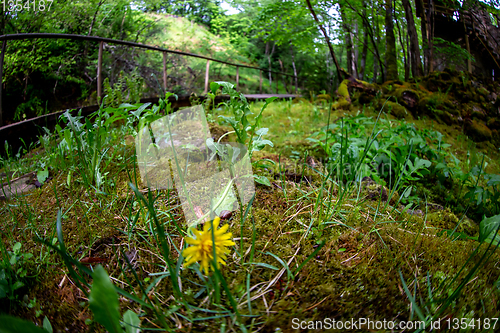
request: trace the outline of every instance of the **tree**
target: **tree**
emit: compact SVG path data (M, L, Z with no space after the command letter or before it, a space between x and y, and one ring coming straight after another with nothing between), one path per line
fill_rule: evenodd
M392 0L385 0L385 19L386 41L386 58L387 80L397 80L398 78L397 58L396 51L396 39L394 33L393 8L392 4Z
M420 51L417 32L415 26L412 8L409 0L401 0L404 8L407 25L408 33L410 44L410 61L413 77L418 77L423 75L423 71L422 66L420 59Z

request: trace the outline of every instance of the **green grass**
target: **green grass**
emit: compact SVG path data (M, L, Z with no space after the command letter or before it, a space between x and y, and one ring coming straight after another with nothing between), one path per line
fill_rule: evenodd
M234 100L227 109L206 110L215 142L232 127L220 125L219 115L234 118L242 143L250 146L259 128L269 128L268 134L261 137L274 143L253 154L253 172L268 179L272 186L256 185L255 196L248 205L236 210L227 222L235 243L222 266L206 276L196 264L185 268L181 254L189 234L177 190L147 190L141 182L132 138L137 132L137 124L155 120L168 107L164 104L138 112L139 105L122 109L106 108L97 116L102 120L98 128L76 118L74 128L60 129L43 140L43 147L35 149L27 159L9 158L3 161L4 170L16 171L48 165L52 179L38 189L0 204L2 244L10 254L0 260L9 274L8 287L19 281L24 284L3 301L1 310L42 325L45 316L56 330L95 331L121 331L120 322L139 323L142 329L175 331L181 326L192 331L292 331L293 317L301 321L360 318L433 321L438 318L490 318L496 316L499 298L497 265L499 258L494 235L500 222L495 220L471 220L454 205L438 201L448 196L483 212L494 208L494 203L483 198L485 205L477 204L477 198L456 197L462 182L494 191L480 174L469 173L483 161L481 147L470 148L468 156L457 153L468 144L460 136L445 134L441 140L429 129L393 120L376 110L353 111L331 110L321 102L273 102L263 111L261 119L255 118L263 107L261 102L249 106L253 113L244 120L238 112L248 110L245 104ZM378 158L383 162L383 154L391 157L391 175L379 174L363 166ZM99 142L100 153L96 151L98 135L103 127L109 135ZM27 255L10 264L14 250ZM492 161L484 173L499 173ZM434 167L442 160L450 170ZM220 141L237 140L232 133ZM98 184L95 171L105 175ZM342 166L346 163L353 165L352 173ZM419 136L426 145L417 149ZM364 175L379 182L362 181ZM245 120L254 128L240 127ZM311 155L317 162L313 165L306 157ZM427 202L443 205L441 210ZM419 162L427 158L433 165ZM439 176L449 170L449 178ZM109 310L109 317L99 314ZM95 156L103 156L96 164Z

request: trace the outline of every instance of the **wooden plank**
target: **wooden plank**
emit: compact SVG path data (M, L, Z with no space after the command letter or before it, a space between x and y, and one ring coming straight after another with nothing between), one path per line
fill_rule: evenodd
M0 127L3 126L3 113L2 104L3 82L3 68L4 56L6 48L6 44L7 42L5 39L2 44L2 47L0 57Z
M207 94L209 85L209 74L210 60L207 60L206 70L205 79L205 83L204 94Z
M99 48L98 59L97 78L97 92L98 104L100 104L102 99L102 60L103 46L104 42L100 40Z
M236 66L236 91L239 91L239 66Z
M165 91L167 91L167 76L166 59L167 54L164 50L163 52L163 82Z

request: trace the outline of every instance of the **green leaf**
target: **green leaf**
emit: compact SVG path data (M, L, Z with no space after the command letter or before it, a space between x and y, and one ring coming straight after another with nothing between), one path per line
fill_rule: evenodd
M479 242L483 242L488 238L492 232L498 229L500 225L500 214L488 218L484 217L483 219L480 223L479 230Z
M44 184L44 183L48 177L49 174L48 169L46 166L45 169L41 170L40 169L37 173L37 179L40 184Z
M12 289L14 291L24 286L24 283L20 281L17 281L13 284Z
M137 314L131 310L127 310L124 314L123 317L123 321L125 324L125 329L126 333L136 333L140 331L141 330L137 327L140 327L140 322L141 322Z
M211 82L210 84L210 88L213 94L215 95L220 86L220 84L216 82Z
M0 333L17 333L21 332L26 333L47 333L47 331L43 329L38 327L34 324L32 322L11 316L7 315L0 315Z
M254 176L256 182L267 186L271 186L271 184L267 177L263 176L255 175Z
M20 242L17 242L13 247L13 252L18 253L18 252L21 248L21 246L22 246Z
M43 328L50 333L53 333L53 329L51 324L48 318L45 315L43 322Z
M104 268L100 264L94 269L93 278L93 282L89 299L89 306L94 315L94 320L100 323L111 333L121 333L119 308L118 295Z

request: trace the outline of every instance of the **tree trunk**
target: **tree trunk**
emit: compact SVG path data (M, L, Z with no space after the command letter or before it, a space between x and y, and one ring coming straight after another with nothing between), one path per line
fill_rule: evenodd
M352 76L356 76L355 73L355 68L354 61L355 61L353 53L352 30L350 26L350 23L346 16L345 10L339 2L342 22L343 27L345 32L345 41L347 61L347 66L346 64L348 74Z
M394 33L393 10L392 4L392 0L385 0L386 4L385 20L386 40L386 60L387 80L397 80L398 78L397 60L396 49L396 41Z
M374 68L385 68L381 58L379 51L378 45L380 41L379 30L378 17L374 16L374 10L375 4L371 3L372 11L372 25L369 21L365 11L361 12L355 7L350 4L348 0L345 0L349 8L357 13L362 19L365 30L370 38L374 49L372 52L378 63L376 66L374 63ZM375 32L373 31L372 26L376 27L375 28ZM384 76L382 71L382 80L384 80ZM378 15L378 9L377 12Z
M275 49L276 44L274 41L272 49L269 55L268 52L268 43L266 43L266 54L268 57L269 70L268 74L269 78L269 82L270 88L272 85L272 75L271 70L272 72L271 58L273 54Z
M407 53L406 51L402 33L398 18L396 16L395 18L396 24L398 31L398 35L401 46L403 53L403 59L405 75L405 81L408 81L410 74L410 65L408 60Z
M433 48L434 26L434 2L433 0L429 0L429 4L428 19L427 21L428 25L428 30L427 28L429 35L428 41L429 55L429 73L430 73L434 70L433 67Z
M286 81L287 76L285 75L281 75L283 80L283 84L285 88L286 93L289 94L289 93ZM278 58L278 60L280 64L282 74L283 73L285 73L284 66L283 67L283 63L280 58L279 60Z
M354 67L353 69L354 77L359 78L358 72L359 73L358 69L358 65L359 53L358 43L354 43L354 56L353 63ZM355 35L358 36L359 36L359 26L357 20L356 20L354 24L355 26ZM358 39L360 38L358 37L357 37Z
M311 4L310 0L306 0L306 3L314 19L318 25L324 36L329 49L331 55L337 70L337 73L339 80L343 80L343 76L339 65L334 53L334 51L329 38L324 28L318 19Z
M420 8L420 12L422 13L421 21L421 25L422 43L424 51L423 50L424 56L424 75L430 74L430 67L431 69L430 62L431 64L430 57L430 46L429 48L430 40L430 31L431 33L430 26L430 17L427 13L423 0L416 0L417 4ZM429 13L430 15L430 10Z
M294 75L295 90L295 94L297 94L298 86L298 80L296 67L294 58L293 47L292 43L290 41L290 50L292 62L292 64Z
M377 44L380 41L379 32L378 15L374 16L374 6L372 6L372 15L374 23L375 29L376 39L376 43L374 39L373 42L375 48ZM381 64L381 60L379 57L378 61L374 61L373 78L373 82L377 82L378 73L379 69L380 69L384 69L383 68ZM383 70L382 71L382 81L384 81ZM379 68L379 64L380 64L380 68Z
M406 18L408 34L410 42L410 48L408 52L410 56L409 56L411 67L413 77L419 77L423 75L423 71L422 66L420 59L420 51L419 46L418 35L415 26L413 14L411 5L409 0L402 0Z
M359 72L359 79L364 80L366 64L367 55L368 47L368 31L364 26L364 41L361 56Z

